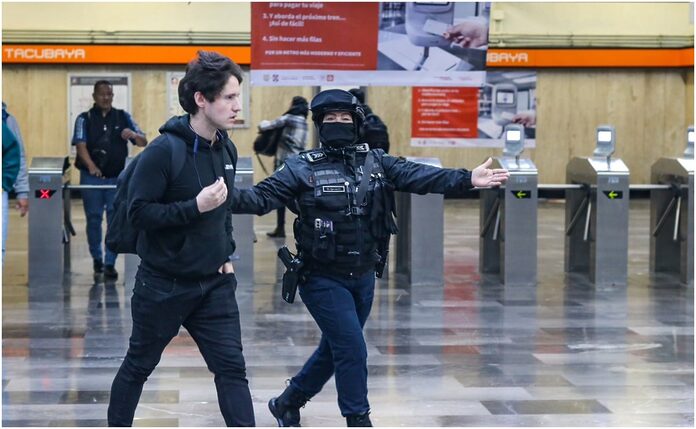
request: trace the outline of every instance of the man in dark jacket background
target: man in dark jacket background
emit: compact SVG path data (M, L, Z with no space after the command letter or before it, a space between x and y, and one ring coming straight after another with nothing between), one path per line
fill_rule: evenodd
M113 382L108 413L108 423L112 426L128 426L132 424L134 414L144 383L159 361L163 350L183 325L197 344L210 371L214 373L219 405L227 426L253 426L255 422L242 351L240 320L235 294L237 284L230 258L235 249L231 228L230 194L234 181L237 151L225 132L232 128L241 109L240 95L241 69L228 58L212 52L199 52L199 56L188 65L185 76L179 83L179 101L188 115L171 118L160 130L161 135L142 153L131 178L128 193L128 218L136 228L142 230L137 240L137 252L142 261L137 271L132 302L133 328L126 357ZM172 150L182 150L187 151L181 172L172 171Z
M76 118L72 143L76 148L77 156L75 164L80 171L80 185L116 185L117 177L124 168L128 152L128 140L141 147L147 146L147 138L132 118L125 110L117 109L112 106L114 95L112 85L109 81L99 80L94 85L93 95L94 105L90 110L82 113ZM93 267L95 274L103 272L105 277L116 278L117 272L114 267L117 255L105 247L102 253L103 236L102 231L102 224L105 210L109 221L113 213L113 203L116 193L116 189L82 189L81 193L87 222L86 231L90 253L93 259Z

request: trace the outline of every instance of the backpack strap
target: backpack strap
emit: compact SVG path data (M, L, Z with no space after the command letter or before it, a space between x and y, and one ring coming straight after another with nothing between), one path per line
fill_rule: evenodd
M187 149L186 144L183 140L169 133L164 133L171 147L171 161L170 166L171 166L169 182L170 183L174 182L177 177L181 174L185 162Z

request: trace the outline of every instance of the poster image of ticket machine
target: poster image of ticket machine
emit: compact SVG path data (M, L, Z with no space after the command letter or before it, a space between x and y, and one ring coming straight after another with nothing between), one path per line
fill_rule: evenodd
M479 263L480 271L484 274L499 274L501 282L506 285L531 286L537 284L537 227L538 195L538 172L533 162L529 159L521 157L524 147L524 127L519 124L508 124L504 130L505 144L502 157L495 157L490 168L506 168L511 174L504 187L480 190L480 220Z
M429 32L425 30L430 27L442 29L442 32L452 25L454 17L454 2L407 2L406 6L405 29L409 40L413 45L423 47L423 53L414 70L420 70L430 55L430 47L439 47L441 48L449 46L450 42L440 34L435 34L432 30Z
M580 185L566 190L565 237L565 271L569 273L585 273L595 285L627 285L629 200L629 185L630 173L628 168L622 160L613 157L616 145L614 126L604 125L596 129L596 147L591 157L573 157L567 165L566 175L568 184Z
M694 130L692 125L687 131L687 145L682 157L664 157L657 160L651 167L651 183L657 185L650 192L651 207L650 212L650 268L652 272L667 273L678 276L682 283L692 285L694 280L694 192Z
M493 86L492 103L491 117L496 124L504 127L511 122L517 112L518 92L517 87L512 84L507 84L498 84Z

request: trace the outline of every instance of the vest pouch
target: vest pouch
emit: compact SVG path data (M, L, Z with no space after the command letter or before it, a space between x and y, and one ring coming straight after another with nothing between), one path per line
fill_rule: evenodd
M349 205L349 197L348 190L344 182L339 183L315 186L315 196L316 206L321 209L333 212L340 212L345 210Z
M335 260L336 254L336 239L332 221L316 218L314 222L314 228L312 252L312 257L317 260L325 261L330 261Z
M378 178L375 184L374 192L372 201L373 205L370 218L371 226L371 231L376 238L387 236L396 232L396 225L393 218L393 214L395 207L394 201L395 195L395 186L389 181L382 178Z

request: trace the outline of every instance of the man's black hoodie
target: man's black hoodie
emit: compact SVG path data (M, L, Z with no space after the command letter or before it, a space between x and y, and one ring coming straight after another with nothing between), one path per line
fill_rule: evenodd
M194 154L196 135L189 125L189 115L170 118L160 129L160 135L139 156L138 162L129 183L128 196L128 217L134 227L144 231L138 236L137 251L145 267L175 278L198 278L216 273L234 251L235 246L232 236L230 207L235 171L232 165L236 165L237 150L224 132L217 133L225 139L212 144L198 135L197 149ZM224 177L228 188L228 197L226 202L212 211L200 214L195 198L203 188L212 184L218 177ZM173 144L173 139L182 139L186 144L186 154L183 170L172 179L172 150L182 146ZM233 159L223 147L223 143L229 145Z

